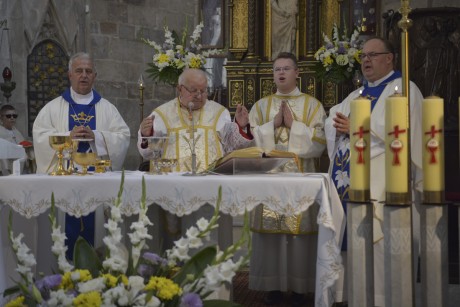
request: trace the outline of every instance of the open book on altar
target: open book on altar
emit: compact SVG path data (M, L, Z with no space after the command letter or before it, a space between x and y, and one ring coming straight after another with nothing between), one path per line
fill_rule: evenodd
M295 153L283 151L275 150L267 152L259 147L251 147L243 149L236 150L216 161L212 170L213 172L225 174L243 174L266 173L295 172L300 172L300 164L298 157Z

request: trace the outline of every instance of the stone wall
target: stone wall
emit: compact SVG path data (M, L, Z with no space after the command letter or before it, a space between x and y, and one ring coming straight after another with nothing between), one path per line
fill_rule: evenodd
M182 30L187 19L191 30L199 19L199 0L187 1L177 0L14 0L0 0L0 20L7 19L10 30L10 36L13 55L13 79L17 85L10 102L16 107L21 115L18 119L17 128L27 136L27 103L26 64L27 56L41 35L54 35L58 38L65 41L64 45L69 55L77 51L87 51L94 55L98 73L95 88L106 98L116 105L131 130L131 145L125 163L125 168L132 170L137 168L141 159L136 148L137 132L140 120L138 78L144 72L145 87L144 114L147 115L153 108L175 96L174 89L166 85L157 85L148 80L144 71L153 54L152 49L139 41L142 36L160 42L164 41L163 27L166 22L171 29ZM411 0L411 8L416 8L448 6L460 7L460 0ZM391 9L397 10L400 6L399 0L382 1L381 13ZM39 17L50 11L51 20L55 23L56 29L42 29L44 19ZM38 28L36 36L27 33L31 29ZM6 103L4 97L0 95L0 104Z
M147 78L145 70L153 55L152 48L139 41L141 37L148 38L159 43L165 41L163 28L166 23L170 29L181 31L187 22L191 30L198 22L198 0L189 1L175 0L68 0L64 1L60 0L0 0L0 20L7 19L9 28L13 61L13 79L17 85L9 102L17 108L20 115L17 122L17 128L27 137L27 56L35 44L43 38L52 38L58 40L64 47L69 56L78 51L90 52L94 57L98 73L95 89L118 108L131 131L131 143L125 162L125 169L135 170L141 161L136 147L137 133L140 121L140 93L137 81L142 73L145 82L144 99L144 115L148 114L158 105L173 98L175 92L170 85L157 85ZM52 22L54 27L44 29L44 22ZM5 104L6 100L0 94L0 104Z

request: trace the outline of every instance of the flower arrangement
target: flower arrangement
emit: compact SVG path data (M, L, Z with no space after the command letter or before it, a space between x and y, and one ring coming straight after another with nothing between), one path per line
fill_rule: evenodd
M222 53L216 49L203 50L202 46L199 42L203 26L202 22L195 27L190 39L188 47L187 42L188 27L186 25L182 33L181 37L173 30L171 32L167 26L164 27L165 41L162 45L158 44L154 41L142 38L142 41L154 49L154 53L152 62L148 63L149 68L146 71L153 80L157 82L161 82L172 85L176 85L178 81L179 76L185 68L202 68L206 62L206 57Z
M316 76L321 79L329 80L335 83L339 83L351 79L356 71L360 69L361 60L359 56L361 52L362 42L359 38L359 33L358 28L354 30L349 39L346 35L346 30L342 32L334 23L332 34L332 41L327 35L323 33L324 45L318 49L314 56L318 62L315 68Z
M23 234L14 237L11 226L11 214L8 228L11 244L18 260L18 269L21 279L17 286L6 290L4 295L11 297L6 307L23 306L148 306L163 307L238 306L230 301L205 299L225 283L230 283L236 271L248 263L248 256L241 256L237 262L232 261L233 254L245 244L250 250L250 240L247 213L245 217L245 228L239 241L222 252L215 246L205 247L192 256L189 254L191 249L195 250L203 246L203 240L209 240L211 230L217 228L221 189L219 189L218 198L214 214L210 221L203 218L197 221L196 226L187 229L186 236L175 242L175 246L166 252L165 257L149 252L142 253L145 247L145 240L151 238L147 231L147 226L152 225L146 214L147 210L144 179L140 211L138 221L131 224L129 236L132 248L130 254L122 244L122 233L118 224L122 221L120 210L124 178L123 174L118 196L111 208L111 214L105 226L108 233L104 239L106 250L105 258L101 261L92 247L82 237L77 240L74 251L74 264L69 263L65 257L66 247L64 243L66 239L56 221L53 194L50 217L53 243L52 252L58 259L59 273L42 277L38 280L34 280L31 268L36 264L35 259L26 245L22 242Z

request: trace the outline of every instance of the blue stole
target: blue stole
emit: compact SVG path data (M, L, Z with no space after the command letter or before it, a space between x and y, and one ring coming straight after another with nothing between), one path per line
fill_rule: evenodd
M66 214L65 221L66 246L68 247L66 254L67 258L72 260L75 242L79 236L83 237L90 244L94 247L95 221L95 213L93 212L86 216L78 218ZM87 126L94 130L96 129L96 116L95 105L101 100L101 96L97 92L93 90L93 100L87 105L81 105L76 103L71 97L70 88L61 95L69 104L69 131L73 129L76 126ZM91 150L88 142L84 142L79 144L77 152L86 152Z
M334 158L332 167L332 171L331 175L342 203L345 214L347 209L347 203L349 199L348 193L350 181L350 170L349 166L350 158L350 140L349 135L341 135L338 141L338 149ZM396 79L401 77L401 72L395 71L394 73L378 85L374 87L369 87L366 80L362 94L361 95L371 100L371 113L374 108L380 96L388 83ZM342 245L342 251L347 251L347 231L345 227L344 237Z

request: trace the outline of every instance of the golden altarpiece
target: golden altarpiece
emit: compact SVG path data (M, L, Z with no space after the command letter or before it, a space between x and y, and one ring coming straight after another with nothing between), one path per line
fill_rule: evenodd
M238 104L243 104L249 109L257 100L274 92L276 88L273 79L271 45L272 47L272 5L270 0L226 0L226 28L225 32L228 49L228 58L226 67L227 75L227 86L226 101L221 101L233 112ZM322 33L331 33L333 24L340 24L340 11L345 1L331 0L297 0L298 13L296 18L297 26L295 37L295 53L299 61L299 72L298 85L301 91L317 98L322 102L326 110L342 100L353 89L351 84L338 85L315 78L314 68L315 62L314 55L322 42Z

